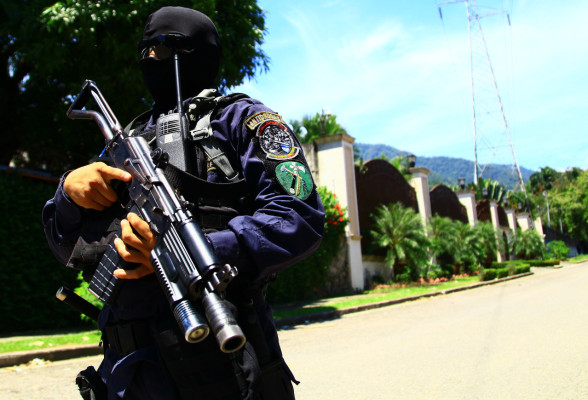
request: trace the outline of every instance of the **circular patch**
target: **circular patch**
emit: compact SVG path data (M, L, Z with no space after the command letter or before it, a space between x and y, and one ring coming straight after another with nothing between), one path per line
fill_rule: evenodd
M299 162L292 161L290 162L284 162L277 165L275 169L276 177L281 186L291 195L306 201L311 193L313 186L312 176L306 166Z
M289 130L281 123L277 121L271 120L263 123L259 128L257 134L260 138L259 142L262 149L266 154L268 159L285 160L294 158L298 154L299 150L295 145L295 142Z

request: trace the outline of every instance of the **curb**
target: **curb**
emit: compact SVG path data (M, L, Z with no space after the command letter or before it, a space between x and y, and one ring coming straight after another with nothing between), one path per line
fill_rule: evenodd
M25 351L1 354L0 355L0 368L2 368L27 363L37 358L50 361L55 361L102 354L104 349L97 344L88 345L68 346L52 349L54 348L49 348L30 351Z
M352 307L336 310L284 318L276 320L275 324L277 328L291 328L297 325L305 325L314 322L320 322L339 318L344 315L357 312L379 308L426 298L438 296L495 284L532 275L533 271L526 273L494 280L476 283L471 285L444 290L425 294ZM89 356L99 355L103 353L103 349L97 344L92 344L88 345L68 346L57 348L50 348L31 351L25 351L0 354L0 368L3 368L27 363L37 358L49 361L56 361Z
M515 275L504 278L481 282L466 286L453 288L445 290L397 299L390 300L341 309L335 310L283 318L275 321L276 327L281 328L290 328L294 326L308 324L312 322L318 322L335 319L347 314L408 302L426 298L438 296L495 284L535 274L531 272L526 273Z

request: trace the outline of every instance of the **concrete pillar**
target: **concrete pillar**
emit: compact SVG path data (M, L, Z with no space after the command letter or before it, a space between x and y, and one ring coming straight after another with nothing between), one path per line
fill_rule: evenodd
M491 220L492 224L495 229L498 229L499 227L498 211L497 202L494 200L490 200L489 203L490 212Z
M432 214L430 200L430 195L428 183L428 175L430 171L424 168L419 167L417 168L410 168L409 172L413 175L410 184L415 190L419 211L423 222L424 227Z
M494 200L490 200L490 213L492 225L497 232L501 235L502 235L502 230L500 226L498 214L498 206L496 201ZM499 252L500 247L497 248L497 261L500 262L504 261L504 259L503 255ZM497 240L502 240L501 236L500 238L497 238ZM496 243L498 244L499 247L500 243Z
M504 209L508 222L510 228L513 232L516 231L517 225L517 221L514 209L510 209L506 208Z
M361 249L361 241L356 192L355 171L353 153L353 143L355 139L344 133L333 135L325 136L315 139L316 157L316 169L320 172L315 177L317 186L325 186L335 193L342 207L347 207L349 222L346 228L346 236L348 247L348 264L350 269L351 285L355 290L364 290L364 272Z
M460 202L466 209L467 214L469 223L471 226L475 226L477 222L477 215L475 195L476 192L472 190L463 190L455 192Z
M542 221L540 217L537 217L533 223L534 228L540 235L544 243L545 243L545 237L542 225Z
M529 213L523 212L522 213L518 213L516 216L518 225L522 231L526 231L532 227Z

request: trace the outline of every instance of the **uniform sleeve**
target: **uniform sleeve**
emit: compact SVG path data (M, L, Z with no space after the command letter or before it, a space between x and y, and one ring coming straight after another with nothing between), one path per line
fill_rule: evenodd
M308 182L311 177L300 145L293 134L287 128L295 149L290 149L290 155L296 154L295 158L287 155L282 159L273 159L269 162L258 140L254 140L257 131L245 122L253 116L265 114L279 116L257 101L240 101L224 110L219 119L212 124L216 136L232 148L239 159L231 160L242 172L254 201L254 214L235 217L228 224L229 229L209 234L209 240L221 260L240 266L240 270L255 280L262 279L307 257L319 247L324 231L324 209L313 182ZM290 171L290 164L306 171L303 182L311 188L308 195L296 196L296 191L280 183L276 170Z
M56 257L61 263L66 264L72 252L80 233L82 222L82 215L80 207L75 204L64 191L63 186L63 182L67 173L62 178L58 186L55 196L45 203L42 213L42 221L45 233L49 246Z

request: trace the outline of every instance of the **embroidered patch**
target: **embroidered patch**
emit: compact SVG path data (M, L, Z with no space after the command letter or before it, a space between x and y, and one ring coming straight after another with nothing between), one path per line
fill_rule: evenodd
M286 160L291 159L297 156L299 152L299 148L295 146L295 142L290 132L286 126L280 122L271 120L263 123L259 128L257 134L259 138L259 142L262 149L265 153L267 158L278 160Z
M263 111L255 114L248 118L245 123L248 128L253 131L260 125L267 121L271 120L280 122L284 123L283 119L279 114L267 111Z
M302 200L306 200L312 192L313 184L311 174L307 167L299 162L293 161L289 161L278 164L275 169L276 178L280 184L289 194Z

